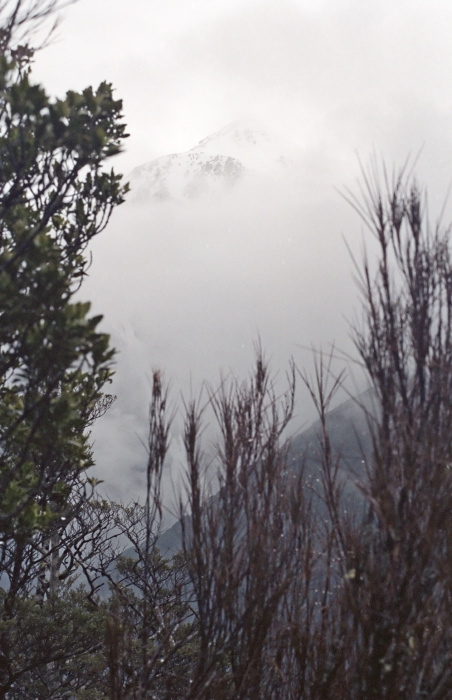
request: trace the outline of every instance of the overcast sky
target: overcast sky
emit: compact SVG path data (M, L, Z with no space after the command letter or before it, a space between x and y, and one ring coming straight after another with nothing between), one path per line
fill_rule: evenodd
M361 235L361 225L333 189L354 184L358 173L357 152L365 162L372 151L396 164L423 148L417 168L420 181L428 185L433 209L439 210L452 179L452 3L448 0L335 0L81 0L65 11L54 42L37 56L34 74L56 96L108 79L124 102L124 113L130 135L124 153L115 159L115 167L126 174L140 164L169 153L183 151L231 121L244 116L254 117L298 144L305 154L304 186L289 198L285 189L240 208L239 201L220 209L165 207L136 215L125 207L97 247L88 293L106 316L108 328L121 352L115 389L120 397L97 435L101 476L114 472L118 491L131 481L125 467L143 465L143 450L136 452L144 427L149 388L144 374L153 366L163 364L177 388L188 386L189 379L225 366L243 373L258 331L278 366L303 345L346 341L344 316L351 317L354 297L350 262L342 236L354 247Z
M130 134L126 153L118 162L126 172L139 163L170 152L188 149L210 132L243 115L251 115L295 138L301 143L332 149L342 145L343 157L374 148L395 159L426 144L426 163L444 154L436 164L444 178L448 176L451 134L452 92L450 88L452 61L450 38L452 26L452 3L446 0L376 0L168 0L81 0L66 11L53 44L38 57L35 72L55 95L107 79L113 83L123 101Z

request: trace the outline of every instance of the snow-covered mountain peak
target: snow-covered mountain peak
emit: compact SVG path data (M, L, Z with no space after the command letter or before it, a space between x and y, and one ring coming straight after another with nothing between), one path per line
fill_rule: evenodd
M231 123L200 141L191 151L202 152L210 154L221 154L231 156L239 160L247 171L256 174L266 174L291 163L297 156L297 147L278 134L268 129L256 120L241 119Z
M256 121L242 119L230 123L218 131L202 139L198 144L188 151L164 156L135 169L129 177L133 200L159 200L197 198L203 195L224 191L249 177L280 175L289 169L300 159L301 155L298 148Z

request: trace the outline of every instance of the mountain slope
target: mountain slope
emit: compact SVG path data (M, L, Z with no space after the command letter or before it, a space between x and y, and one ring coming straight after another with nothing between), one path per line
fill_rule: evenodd
M357 482L365 479L365 469L371 454L372 444L367 413L371 416L375 411L375 401L371 390L360 395L357 399L352 398L342 403L327 414L327 426L333 458L339 460L338 478L344 485L344 496L349 508L359 509L364 502L363 497L357 486ZM321 468L322 452L320 442L320 423L317 421L292 439L288 457L291 467L297 472L303 471L306 487L314 497L313 503L317 517L326 518L328 514L321 493ZM157 543L163 556L169 558L181 550L182 534L181 521L177 521L174 525L162 533Z

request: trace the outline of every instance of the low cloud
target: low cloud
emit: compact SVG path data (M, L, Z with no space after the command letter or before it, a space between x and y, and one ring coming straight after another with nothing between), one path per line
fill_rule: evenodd
M181 405L180 397L197 396L204 380L215 386L228 373L245 379L252 367L255 341L260 338L281 388L291 355L300 367L312 362L309 346L328 348L333 344L350 351L348 324L344 317L351 317L357 298L351 272L353 267L342 234L350 222L349 242L355 249L361 234L355 215L334 190L326 185L320 194L308 168L291 179L261 179L210 200L189 200L138 204L128 203L118 210L106 232L100 236L93 247L94 261L82 295L93 300L95 312L104 312L104 326L118 350L116 373L112 391L118 395L117 403L95 428L97 470L113 493L136 497L142 488L146 451L144 446L152 370L159 367L171 384L173 400ZM181 455L176 421L172 459L176 474ZM299 406L296 430L313 414Z

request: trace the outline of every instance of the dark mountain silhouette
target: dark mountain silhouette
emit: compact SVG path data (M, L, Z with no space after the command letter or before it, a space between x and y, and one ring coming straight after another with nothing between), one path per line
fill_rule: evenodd
M369 390L356 397L348 399L327 414L327 426L332 454L338 465L338 475L344 486L344 507L358 509L364 507L364 499L358 487L359 482L364 479L371 455L372 447L371 432L369 421L376 412L374 394ZM288 463L296 472L303 471L306 487L312 493L316 511L319 515L326 516L326 510L321 497L322 466L321 421L315 421L311 426L297 435L291 440L288 456ZM174 525L163 532L158 541L158 545L162 554L166 557L170 557L180 551L182 538L182 528L181 521L177 521Z

